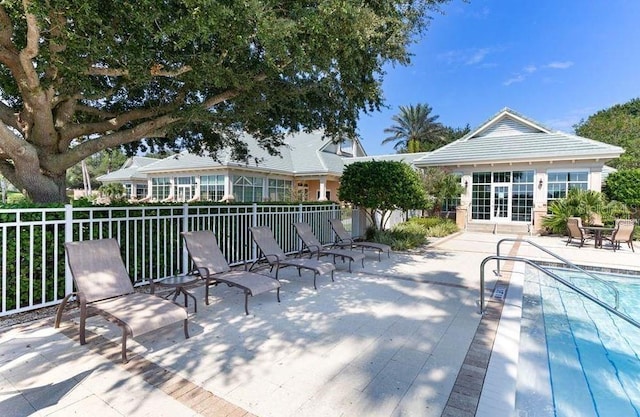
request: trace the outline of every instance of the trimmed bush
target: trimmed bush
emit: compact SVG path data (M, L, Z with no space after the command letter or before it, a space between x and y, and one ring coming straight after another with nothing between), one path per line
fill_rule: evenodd
M443 237L459 231L456 225L451 219L444 219L437 217L431 218L413 218L406 222L398 224L389 230L377 231L372 229L367 232L367 240L369 240L390 245L393 250L406 250L418 247L428 243L428 237Z

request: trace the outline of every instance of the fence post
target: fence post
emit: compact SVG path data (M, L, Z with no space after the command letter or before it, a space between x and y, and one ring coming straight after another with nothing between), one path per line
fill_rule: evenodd
M64 241L69 242L73 241L73 212L71 204L65 204L65 224ZM73 292L73 281L69 265L65 258L65 296ZM62 251L66 252L65 247Z
M252 205L252 212L251 227L257 227L258 225L258 212L257 210L258 206L256 202L255 201ZM252 238L252 252L251 254L253 259L258 259L258 253L257 246L253 240Z
M189 231L189 217L188 212L189 208L188 204L184 203L183 207L182 231L185 232ZM189 258L187 250L185 245L183 245L182 250L182 265L181 270L183 274L187 274L189 271L188 264ZM181 236L178 236L178 247L182 239Z

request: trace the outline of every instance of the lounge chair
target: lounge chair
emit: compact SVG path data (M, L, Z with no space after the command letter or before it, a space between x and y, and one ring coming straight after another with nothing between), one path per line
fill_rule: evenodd
M614 251L620 248L620 242L626 242L628 246L632 249L632 252L635 252L633 245L633 236L634 232L635 224L634 220L616 219L615 223L615 227L610 237L606 237L607 240L611 241Z
M373 250L377 251L379 260L381 260L381 253L386 252L389 258L390 256L391 246L381 243L364 241L353 238L345 228L341 220L337 218L333 219L328 219L336 236L336 244L343 246L347 245L351 247L359 247L362 251L366 250Z
M300 276L302 269L313 271L314 275L314 289L317 289L316 283L316 279L319 274L331 273L331 281L334 281L334 275L335 265L331 263L321 261L316 259L300 258L291 258L286 255L276 241L270 228L266 226L260 227L249 227L252 237L258 247L260 254L250 269L257 265L260 260L265 259L271 267L271 269L276 268L276 279L278 279L278 273L280 268L291 266L296 267Z
M205 303L209 305L209 287L221 283L242 289L245 295L245 312L248 316L248 297L253 296L276 289L278 302L280 302L280 281L267 276L247 271L232 271L218 245L215 234L209 231L194 231L181 233L186 245L187 250L196 270L205 282Z
M185 338L189 337L187 323L188 314L185 308L151 294L135 292L132 283L122 259L118 244L113 238L87 241L65 243L68 264L78 292L66 296L58 308L54 327L59 327L63 311L71 295L77 295L80 305L80 318L79 333L81 346L86 343L85 328L89 310L96 312L119 325L122 329L122 362L127 363L126 346L127 336L135 337L183 320Z
M336 257L340 257L343 261L348 258L349 262L349 272L351 272L351 262L360 260L364 268L365 255L362 253L347 249L327 248L317 239L308 223L300 222L293 224L299 237L303 244L301 252L306 248L309 252L311 256L316 255L318 259L322 256L333 256L333 261L335 264Z
M568 237L566 244L572 243L573 239L579 240L579 247L583 246L586 240L592 239L594 237L586 231L582 225L582 221L580 217L569 217L566 224Z

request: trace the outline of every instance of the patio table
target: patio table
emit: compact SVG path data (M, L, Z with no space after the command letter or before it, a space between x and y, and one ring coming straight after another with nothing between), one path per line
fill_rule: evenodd
M185 275L177 275L159 279L155 281L151 280L150 289L151 294L155 294L155 286L171 289L168 295L164 297L166 299L173 295L172 301L175 302L180 293L184 295L184 303L185 307L188 307L188 297L192 298L194 302L194 312L197 313L197 302L195 297L187 290L203 284L203 281L199 275L189 274Z
M602 248L603 232L610 232L616 229L613 227L593 226L583 226L583 229L589 231L593 232L594 238L594 248Z

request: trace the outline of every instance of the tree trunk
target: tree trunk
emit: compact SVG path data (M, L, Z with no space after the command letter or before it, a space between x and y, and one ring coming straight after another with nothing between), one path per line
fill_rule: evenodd
M49 172L49 175L39 174L41 175L31 175L26 178L19 178L21 185L21 190L31 201L39 203L65 203L69 200L66 194L66 172L55 176Z

